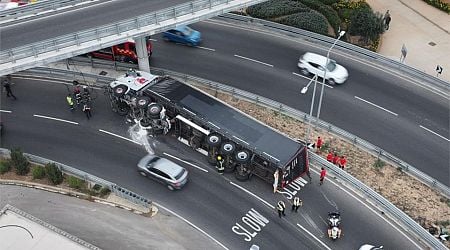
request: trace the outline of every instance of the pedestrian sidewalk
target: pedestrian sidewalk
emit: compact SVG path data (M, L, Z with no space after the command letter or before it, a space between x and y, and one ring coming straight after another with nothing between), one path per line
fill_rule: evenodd
M378 53L395 60L400 59L402 45L404 44L407 50L407 54L404 63L417 69L434 76L437 75L436 68L439 64L443 69L443 73L437 77L450 82L450 15L434 7L427 4L421 0L366 0L373 10L384 14L389 9L392 19L389 29L382 36L382 41Z

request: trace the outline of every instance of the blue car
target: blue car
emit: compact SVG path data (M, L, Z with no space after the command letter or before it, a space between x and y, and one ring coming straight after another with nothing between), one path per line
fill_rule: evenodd
M196 46L200 44L201 40L201 33L185 25L180 25L182 26L178 26L174 29L169 30L165 32L163 32L163 39L166 41L170 41L178 43L185 44L191 46Z

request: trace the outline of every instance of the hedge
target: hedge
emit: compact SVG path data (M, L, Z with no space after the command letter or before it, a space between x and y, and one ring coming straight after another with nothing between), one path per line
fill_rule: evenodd
M41 166L37 166L32 169L32 173L33 179L41 179L45 177L45 168Z
M0 174L3 174L10 171L11 169L11 162L8 160L1 160L0 163Z
M428 4L433 6L449 14L450 14L450 4L444 2L440 0L422 0L424 1Z
M326 18L335 31L337 31L341 23L341 21L337 12L331 6L325 5L322 1L318 0L297 0L312 9L317 11L326 17Z
M68 176L67 181L69 185L69 187L79 190L81 190L84 186L85 181L73 176Z
M325 17L319 13L315 11L300 13L294 14L284 17L277 19L277 22L287 25L295 27L317 33L327 35L328 33L328 26L327 21Z
M17 174L20 175L27 175L30 170L30 163L26 157L23 154L22 150L18 148L13 148L15 149L12 149L10 154L11 160L11 162L15 169Z
M258 4L248 7L246 11L248 15L256 18L265 19L284 16L300 12L308 12L310 8L308 8L299 2L288 0L273 0Z
M45 172L49 180L55 185L61 184L63 181L63 175L61 171L56 165L55 163L49 163L45 165Z

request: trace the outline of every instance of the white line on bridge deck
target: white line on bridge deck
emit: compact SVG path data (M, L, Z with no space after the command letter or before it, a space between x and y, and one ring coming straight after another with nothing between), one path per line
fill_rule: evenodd
M450 139L447 138L433 131L432 130L425 127L421 125L420 126L421 128L441 138L445 140L450 142Z
M355 98L367 103L378 108L387 112L393 115L398 116L398 114L389 110L378 105L364 99L357 96L354 96Z
M235 54L234 56L239 58L247 60L258 63L271 67L275 67L273 65L266 63L253 59L238 55Z
M53 117L46 116L34 114L33 116L36 117L52 120L68 123L76 125L78 125L78 123L76 122L66 120Z

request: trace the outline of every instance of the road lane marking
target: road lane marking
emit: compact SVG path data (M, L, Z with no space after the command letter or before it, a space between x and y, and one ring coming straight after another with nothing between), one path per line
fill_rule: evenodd
M371 102L357 96L354 96L355 98L367 103L376 107L383 110L396 116L398 116L398 114L382 107Z
M215 49L204 47L200 46L196 46L196 48L207 50L211 51L215 51Z
M0 110L1 113L12 113L12 111L6 110Z
M173 214L177 217L185 222L205 235L211 239L223 248L227 250L228 250L228 248L220 242L210 235L192 223L186 219L184 218L180 215L171 210L156 202L152 202L159 207L160 207Z
M447 138L433 131L432 130L425 127L421 125L420 126L421 128L441 138L450 142L450 139Z
M332 249L330 248L324 243L315 236L305 228L299 224L297 222L297 226L299 227L306 232L311 236L322 245L327 249L330 250Z
M151 38L149 39L148 40L156 42L159 40Z
M34 114L33 116L36 117L52 120L59 121L72 124L77 125L80 123L75 122L62 119L46 116Z
M268 206L273 209L275 209L275 206L272 205L268 202L256 195L242 187L230 181L230 184L238 188L247 193L256 198Z
M208 171L209 170L204 169L189 162L181 159L172 155L169 154L165 152L163 154L177 160L187 164L196 168L207 173Z
M111 132L100 129L99 130L99 131L105 133L116 137L121 139L126 140L130 142L134 143L138 145L141 145L142 147L142 144L131 139L115 134Z
M301 74L294 72L292 72L292 74L306 79L309 80L313 79L311 78L309 78ZM335 87L329 85L325 83L324 87L325 86L332 89ZM322 82L320 81L317 82L320 84L322 84Z
M271 67L275 67L273 65L266 63L253 59L242 56L235 54L234 56L239 58L247 60L258 63Z

